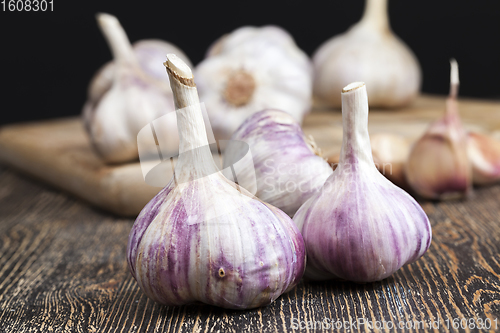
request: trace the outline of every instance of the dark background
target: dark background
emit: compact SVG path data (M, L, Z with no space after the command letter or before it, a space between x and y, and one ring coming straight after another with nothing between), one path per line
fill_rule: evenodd
M300 47L311 55L322 42L346 29L361 18L364 0L340 1L314 1L298 0L282 1L262 0L242 1L72 1L54 0L54 12L0 12L1 49L0 53L2 105L0 123L6 123L78 115L86 97L86 86L95 71L112 56L96 24L94 15L98 12L107 12L117 16L132 42L147 38L160 38L178 45L195 64L201 61L208 46L221 35L243 25L278 24L291 33ZM423 71L423 92L446 95L449 85L449 58L455 57L460 64L461 96L496 99L500 98L500 86L497 78L500 73L500 0L390 0L389 5L391 25L396 34L406 42L419 58Z

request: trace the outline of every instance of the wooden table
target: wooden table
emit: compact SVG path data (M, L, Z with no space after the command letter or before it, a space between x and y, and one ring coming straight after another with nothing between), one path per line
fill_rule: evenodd
M248 311L230 311L203 305L165 307L154 303L145 297L128 271L126 260L126 242L134 219L120 219L91 207L79 200L20 175L4 167L0 167L0 332L253 332L322 331L321 322L340 327L338 331L371 332L367 322L393 331L401 325L420 326L421 331L446 331L461 322L468 327L485 322L500 329L500 185L476 190L472 200L436 203L421 202L433 225L433 242L424 257L381 282L362 284L331 282L312 283L305 282L267 307Z

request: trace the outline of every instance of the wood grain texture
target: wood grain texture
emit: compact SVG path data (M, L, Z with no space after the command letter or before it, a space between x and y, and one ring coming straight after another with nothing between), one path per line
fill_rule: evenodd
M105 165L93 151L79 118L69 118L36 123L10 125L0 129L0 160L53 186L60 188L97 206L123 216L136 216L144 206L161 188L151 186L145 183L139 162L120 165ZM413 141L422 134L430 122L444 114L445 98L434 96L420 96L411 106L401 110L370 110L369 127L370 133L385 132L400 134ZM342 139L341 111L337 110L316 109L304 118L303 128L306 135L312 135L326 157L339 153ZM500 102L475 100L460 100L460 113L467 128L482 132L500 131ZM160 174L171 175L164 178L168 181L173 173L171 164L167 162L161 170L155 169Z
M89 207L85 203L19 175L11 170L0 166L0 332L249 332L320 332L324 327L315 322L343 323L341 329L325 330L344 332L348 321L355 324L349 332L363 332L380 331L360 324L358 319L379 323L386 322L384 331L401 331L396 326L405 324L421 327L405 331L452 331L453 320L469 320L466 331L478 331L470 328L472 322L491 321L491 331L500 330L500 185L477 189L472 200L422 204L430 219L433 229L433 239L430 249L423 258L399 271L389 278L380 282L364 284L341 282L301 282L299 286L267 307L248 311L230 311L198 304L179 307L164 307L149 301L142 293L128 271L126 260L127 237L133 223L132 219L121 219ZM303 328L293 329L299 320ZM389 330L389 321L395 328Z

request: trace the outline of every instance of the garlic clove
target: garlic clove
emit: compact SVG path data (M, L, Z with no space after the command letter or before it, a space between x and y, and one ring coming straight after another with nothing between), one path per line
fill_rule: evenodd
M238 163L238 172L236 176L238 184L255 194L260 199L282 210L290 216L294 215L298 208L317 190L322 186L324 182L333 171L326 161L321 157L318 149L312 138L306 138L299 125L292 116L285 112L277 110L263 110L252 115L235 131L231 138L232 141L244 141L249 145L253 160L247 160L243 163ZM224 168L235 164L239 159L241 146L235 145L229 145L224 154Z
M324 103L333 107L340 107L341 99L337 92L347 84L361 78L370 86L369 97L371 107L399 107L409 104L418 94L421 84L421 70L417 59L409 48L390 29L387 10L387 0L366 0L364 13L361 21L354 25L346 32L330 39L320 46L313 56L314 74L314 82L313 91L315 96Z
M164 74L163 66L158 66L167 52L176 51L185 59L185 55L173 45L159 40L145 40L135 43L133 49L124 31L116 17L108 14L97 14L97 21L113 52L114 61L104 65L93 77L88 89L88 98L83 108L83 118L86 130L96 151L105 162L112 163L118 163L130 161L138 158L137 141L137 135L142 128L150 122L174 109L172 93ZM165 149L174 151L178 145L175 123L163 129L163 133L175 133L168 141L168 145ZM162 77L158 73L160 68L162 72Z
M406 178L411 188L420 196L431 199L453 199L466 197L472 190L471 166L467 154L467 137L460 120L456 98L458 90L458 65L452 60L450 97L446 100L446 112L444 116L430 125L426 132L412 147L405 170Z
M196 81L200 94L200 98L205 102L214 134L217 139L228 139L237 128L250 116L254 113L265 109L277 109L284 110L289 113L300 123L303 117L310 110L312 84L311 65L307 55L297 47L291 38L284 30L274 27L255 28L250 26L239 29L228 35L218 42L220 46L214 47L221 50L209 52L209 56L196 67ZM281 31L278 33L270 33L270 31ZM281 37L283 42L277 42Z
M479 133L469 132L467 136L467 151L468 157L471 163L472 171L472 177L474 185L485 185L500 181L500 141L494 139L493 137L485 135Z
M305 276L311 279L320 280L336 278L359 282L369 282L384 279L391 275L401 267L416 260L424 254L430 245L432 232L428 218L418 203L408 194L385 178L376 168L373 162L368 131L368 103L365 83L356 82L348 85L342 91L343 140L338 166L319 191L303 204L293 218L304 238L308 259Z
M410 152L410 145L406 139L403 136L391 133L377 133L370 136L373 159L376 166L379 171L396 185L402 188L408 188L404 173L404 168Z
M131 231L127 248L129 269L140 287L149 298L166 305L181 305L197 301L226 308L239 309L253 308L269 304L282 294L295 286L302 276L305 266L305 251L302 237L291 219L280 210L254 197L241 187L228 180L217 168L210 152L206 130L192 73L189 67L174 55L169 54L165 63L174 95L180 141L179 148L180 153L173 178L166 187L146 205L137 218Z

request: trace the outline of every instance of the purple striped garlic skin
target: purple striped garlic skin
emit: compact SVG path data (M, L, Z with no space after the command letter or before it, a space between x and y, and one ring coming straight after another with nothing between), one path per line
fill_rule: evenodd
M267 305L297 284L304 273L306 256L303 238L292 220L280 210L260 200L241 187L230 181L219 171L212 157L191 69L175 55L169 54L165 63L174 95L177 112L176 116L179 134L179 154L172 181L152 199L139 214L129 236L127 251L130 271L145 294L154 301L167 305L181 305L198 301L207 304L233 309L246 309Z
M430 246L432 232L428 218L418 203L404 191L389 181L379 173L373 162L367 127L368 121L368 103L364 83L354 83L344 88L342 95L343 143L338 167L327 180L321 190L312 196L297 212L293 218L304 238L308 259L305 276L311 279L322 280L335 278L359 282L370 282L387 278L404 265L413 262L422 256Z
M239 192L236 186L219 173L206 180L190 183L180 190L171 183L152 200L139 215L130 234L127 251L130 271L146 295L157 302L168 305L181 305L197 301L226 308L245 309L267 305L297 284L302 277L305 267L305 250L302 237L291 219L278 209L244 193ZM208 193L213 193L213 188L218 188L211 203L215 205L233 205L236 209L222 216L202 218L190 225L189 216L194 210L186 211L186 207L204 206Z
M267 109L256 113L249 117L232 135L231 140L244 141L249 145L253 162L245 159L246 165L239 165L239 171L237 175L238 184L250 191L262 200L281 209L290 216L293 216L300 206L316 191L321 188L327 178L333 173L332 169L322 157L318 156L306 139L299 124L287 112L271 109ZM234 164L239 159L239 152L232 149L234 146L229 145L224 154L224 168ZM249 169L255 169L255 180L252 173ZM257 188L253 188L256 184Z

